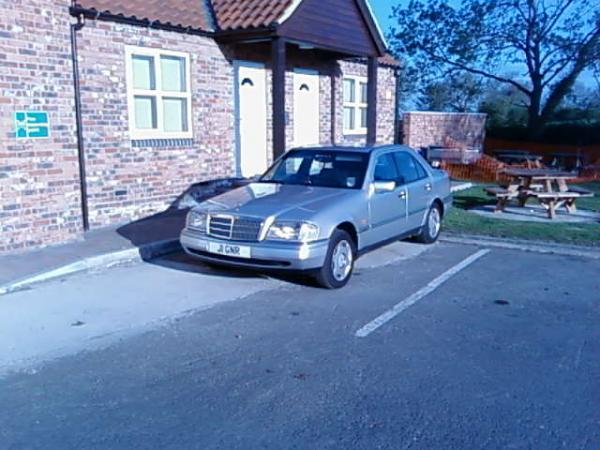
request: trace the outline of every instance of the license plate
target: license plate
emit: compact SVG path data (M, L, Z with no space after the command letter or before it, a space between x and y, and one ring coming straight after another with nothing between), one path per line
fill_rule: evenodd
M251 248L249 247L234 245L219 243L210 242L208 248L209 252L221 255L248 259L251 258Z

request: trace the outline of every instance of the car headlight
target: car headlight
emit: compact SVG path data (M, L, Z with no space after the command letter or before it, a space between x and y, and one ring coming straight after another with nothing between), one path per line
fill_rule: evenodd
M191 211L187 217L187 223L188 227L204 231L206 230L207 222L207 214L202 212Z
M268 239L291 241L308 242L317 240L319 236L319 227L315 224L304 222L276 222L270 226L267 238Z

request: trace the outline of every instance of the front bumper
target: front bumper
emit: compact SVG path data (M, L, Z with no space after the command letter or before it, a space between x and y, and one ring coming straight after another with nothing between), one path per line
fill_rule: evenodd
M180 242L184 250L190 255L205 261L209 262L234 266L265 269L306 270L321 268L324 264L329 244L326 240L306 243L267 241L257 242L242 242L222 240L207 236L187 228L182 231L180 238ZM215 243L237 245L250 248L251 258L244 258L225 256L208 252L210 242Z

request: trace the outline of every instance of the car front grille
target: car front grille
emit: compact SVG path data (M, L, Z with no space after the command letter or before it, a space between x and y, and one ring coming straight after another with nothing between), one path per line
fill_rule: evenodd
M242 218L222 215L210 216L209 223L209 235L216 238L229 240L251 242L258 242L262 224L261 219L247 218Z

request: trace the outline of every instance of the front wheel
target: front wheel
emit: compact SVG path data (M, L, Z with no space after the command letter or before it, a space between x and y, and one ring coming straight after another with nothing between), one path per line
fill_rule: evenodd
M315 277L318 283L323 287L329 289L338 289L346 285L351 277L356 257L356 246L350 235L346 232L338 229L333 234L330 239L328 250L323 267L317 271Z
M434 204L429 211L426 220L425 224L416 238L417 241L422 243L429 244L434 243L438 238L440 234L442 221L442 215L440 207L438 205Z

